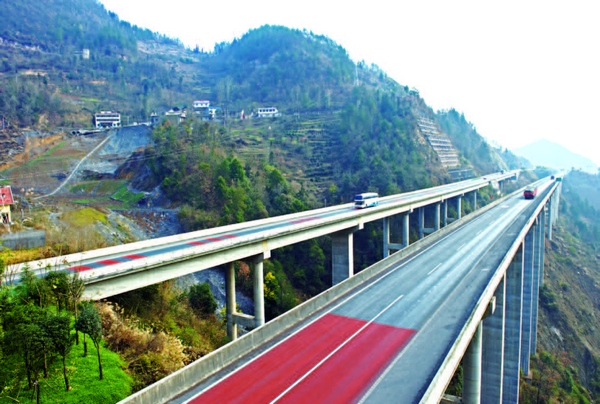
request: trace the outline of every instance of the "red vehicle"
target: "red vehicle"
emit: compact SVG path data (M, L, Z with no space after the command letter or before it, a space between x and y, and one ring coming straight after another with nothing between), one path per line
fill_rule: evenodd
M534 199L537 194L538 190L537 186L533 188L529 188L525 189L524 194L524 198L527 199Z

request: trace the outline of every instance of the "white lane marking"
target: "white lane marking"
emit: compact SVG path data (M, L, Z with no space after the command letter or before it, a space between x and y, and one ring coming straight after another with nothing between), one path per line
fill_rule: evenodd
M364 325L335 349L331 352L317 364L307 372L303 376L298 379L277 397L270 402L273 403L278 401L306 378L328 360L337 352L363 331L385 312L397 302L405 295L401 295L393 301L368 322Z
M467 243L464 243L455 250L458 251L462 249L466 244Z
M188 399L182 404L187 404L202 394L216 385L232 376L267 353L294 336L320 319L346 303L361 293L366 291L405 266L417 258L459 231L464 229L464 225L456 229L455 229L423 250L401 264L360 290L357 291L336 305L305 325L270 347L263 352L233 371L208 386ZM485 213L473 219L469 222L465 224L471 224L483 219L483 218L488 212Z
M438 265L429 272L428 273L427 275L430 275L432 273L443 264L439 263Z
M476 236L483 232L483 229L481 230L480 231L476 233Z

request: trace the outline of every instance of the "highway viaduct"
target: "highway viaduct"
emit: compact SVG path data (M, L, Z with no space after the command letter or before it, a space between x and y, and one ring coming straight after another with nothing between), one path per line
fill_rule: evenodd
M545 236L552 237L552 226L557 216L561 182L540 181L540 195L533 201L525 201L517 192L441 229L338 284L325 292L123 401L127 403L160 402L187 403L216 402L419 402L424 403L453 402L443 394L461 360L464 376L462 403L517 403L520 371L529 374L529 356L536 351L538 293L543 277L543 248ZM334 348L328 348L304 369L301 365L316 351L323 350L323 339L328 340L346 338ZM353 333L346 330L347 324L339 318L362 320L371 317ZM364 314L376 306L383 309L373 316ZM447 257L439 257L450 245L455 247ZM461 269L457 279L452 279L454 268ZM373 365L381 357L385 353L382 366ZM299 380L293 382L286 380L289 373ZM433 301L431 309L421 301ZM411 290L419 290L418 296L411 296ZM463 271L461 261L468 261ZM270 388L282 384L280 390ZM437 261L448 263L435 265Z
M230 308L235 307L232 264L227 265L228 313L229 335L236 337L235 323L258 327L247 335L158 383L129 398L126 402L161 402L179 394L190 385L180 383L192 372L194 380L199 380L198 370L205 377L226 366L234 359L251 351L288 329L302 317L308 317L324 304L336 298L380 271L385 265L417 253L440 238L498 205L499 201L461 220L459 215L450 226L447 214L448 200L454 200L460 216L460 199L470 192L476 205L476 190L491 181L502 181L511 175L497 175L474 181L384 198L379 208L357 211L346 205L344 213L332 208L279 218L295 227L283 226L277 218L267 220L261 236L253 238L255 226L235 225L213 231L198 232L176 240L152 240L155 244L144 242L95 252L87 256L69 257L59 264L65 268L79 270L86 282L86 296L98 299L178 276L185 272L193 272L204 267L230 263L234 260L251 257L256 261L255 298L258 304L255 317L239 315ZM516 402L514 394L518 394L518 368L528 372L529 352L535 352L535 325L537 321L537 292L543 269L543 240L545 230L551 238L551 224L556 218L560 185L553 182L551 188L536 201L536 209L521 231L488 284L480 302L476 307L426 392L421 397L420 402L438 402L460 360L464 355L465 383L463 402L479 402L474 398L479 396L482 402ZM269 257L269 250L324 234L331 234L333 242L333 282L336 286L279 318L265 325L262 304L262 260ZM363 227L364 223L379 219L384 221L384 256L396 248L399 252L354 276L352 272L352 234ZM436 232L408 247L408 215L416 210L419 220L419 238L430 232ZM182 242L202 247L206 245L205 239L220 245L210 251L195 251L191 254L173 254L173 246ZM389 217L401 214L403 244L389 243ZM435 213L434 226L425 229L422 211L426 205L433 205ZM165 245L167 250L153 256L152 250ZM224 255L217 264L215 258L207 259L206 255ZM515 338L529 341L516 345L520 348L515 350ZM124 265L133 262L144 265ZM245 251L239 252L241 242ZM113 270L104 271L105 265Z

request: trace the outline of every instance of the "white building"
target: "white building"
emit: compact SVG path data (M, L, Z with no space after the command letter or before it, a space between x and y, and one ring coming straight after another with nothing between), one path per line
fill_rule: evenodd
M193 102L193 106L194 110L201 109L209 108L210 106L210 101L206 100L197 100Z
M102 128L121 127L121 118L120 113L116 112L108 111L102 111L94 114L95 122L95 128Z
M281 115L275 107L267 107L263 108L258 108L257 116L260 118L271 118L278 117Z

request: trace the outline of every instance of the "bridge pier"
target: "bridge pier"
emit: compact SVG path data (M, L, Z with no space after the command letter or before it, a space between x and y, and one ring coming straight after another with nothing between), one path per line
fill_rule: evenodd
M266 252L252 257L252 261L254 265L254 277L253 281L254 295L254 315L255 327L259 327L265 324L264 297L264 285L263 262L266 259L270 258L270 252Z
M543 265L542 260L543 252L541 251L544 247L543 236L544 238L542 215L543 217L543 209L536 219L537 221L535 241L535 248L533 268L533 285L532 308L532 314L531 347L531 353L535 354L537 350L537 327L539 303L539 289L541 284L540 280L541 272L540 264Z
M419 240L424 238L425 231L424 226L424 207L419 207L417 211L418 219L418 234Z
M511 404L518 403L519 395L520 362L521 340L521 323L522 301L523 289L522 285L523 273L523 244L521 244L506 272L506 294L505 307L506 317L505 319L504 362L502 390L502 403Z
M474 190L472 194L472 200L473 210L475 210L477 209L477 205L478 191L476 190Z
M408 246L409 242L408 237L404 237L405 229L408 235L408 226L409 212L402 214L402 235L403 239L401 244L395 243L390 243L390 227L391 217L383 218L383 258L387 258L390 254L390 250L400 250Z
M446 227L448 224L448 200L444 200L443 203L443 227Z
M456 203L457 207L456 208L457 212L457 216L456 220L457 220L461 219L462 213L462 196L457 196L456 199Z
M332 242L332 286L337 284L352 276L353 276L353 233L363 228L363 224L349 229L347 229L331 234Z
M235 281L235 276L234 263L229 261L226 268L226 308L227 330L227 334L230 339L233 340L237 339L237 324L235 321L234 314L236 311Z
M480 404L482 373L482 324L480 322L467 348L463 361L463 404Z
M419 239L422 239L426 234L430 234L435 231L439 230L440 216L440 203L435 203L434 207L435 211L434 216L434 227L431 228L425 227L425 206L419 207L418 210L418 219Z
M530 369L530 360L531 348L532 330L534 283L534 265L536 249L536 242L537 226L533 225L529 230L524 241L524 256L523 279L523 287L522 320L521 348L520 367L525 375L529 375Z
M503 375L504 363L504 345L505 323L505 277L503 277L496 289L494 296L495 298L496 309L487 317L483 321L483 340L482 367L481 402L486 403L498 404L502 402Z
M551 197L549 202L544 209L546 209L548 213L547 223L548 239L548 240L552 241L552 226L554 222L553 213L554 212L552 204L552 197Z

